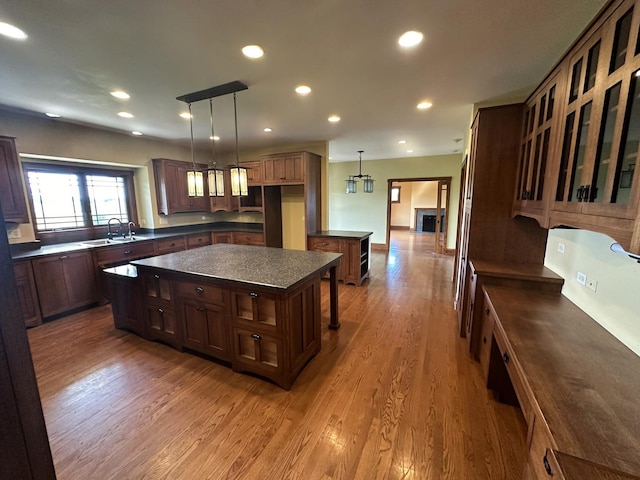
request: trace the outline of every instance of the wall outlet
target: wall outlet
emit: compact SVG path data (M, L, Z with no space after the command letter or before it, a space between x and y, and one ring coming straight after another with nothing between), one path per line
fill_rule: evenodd
M593 279L594 278L587 277L586 282L586 287L595 292L597 288L597 280Z
M566 253L565 252L565 245L562 243L558 243L557 247L557 251L562 254Z
M585 286L586 286L586 280L587 278L585 274L581 272L578 272L576 278L577 282L582 285Z

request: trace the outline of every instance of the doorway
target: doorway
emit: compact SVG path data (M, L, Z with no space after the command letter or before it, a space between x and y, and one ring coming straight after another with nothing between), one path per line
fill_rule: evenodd
M390 244L390 230L395 229L408 230L411 234L422 235L433 235L434 253L447 254L447 243L449 208L449 197L451 177L428 177L422 178L388 179L387 217L386 228L386 245L388 251Z

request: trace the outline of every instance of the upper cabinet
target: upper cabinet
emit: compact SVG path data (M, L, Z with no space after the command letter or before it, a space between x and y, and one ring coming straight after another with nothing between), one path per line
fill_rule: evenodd
M20 223L29 223L26 201L23 192L21 170L15 143L15 139L12 137L0 136L0 203L2 206L3 215L6 222Z
M568 226L601 232L609 235L631 252L640 253L640 222L638 218L640 199L640 183L634 174L639 152L640 132L640 1L618 0L611 2L592 23L545 81L530 98L521 147L520 173L517 178L513 214L534 217L544 227ZM553 110L549 119L541 110L549 111L549 101L553 87Z
M561 109L558 100L564 97L564 84L566 80L566 72L564 68L559 68L550 76L544 82L527 101L522 132L522 138L513 210L515 214L525 214L537 220L541 225L545 226L549 193L551 189L547 180L550 170L550 163L558 143L557 139L559 135L561 114Z
M187 172L193 166L189 163L166 159L152 159L153 163L158 213L167 215L177 213L210 211L208 189L205 180L204 191L204 195L199 197L193 197L188 195ZM202 171L206 171L206 165L196 165Z
M291 153L266 156L262 157L263 167L263 180L264 184L300 184L305 182L306 167L305 169L307 152L301 152L297 153Z

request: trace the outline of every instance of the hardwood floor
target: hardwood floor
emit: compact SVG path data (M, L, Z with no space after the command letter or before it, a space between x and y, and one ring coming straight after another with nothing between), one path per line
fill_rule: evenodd
M328 331L328 282L323 282L323 350L308 364L289 391L223 366L114 329L109 305L100 307L28 330L29 337L58 479L399 479L520 479L524 464L526 427L518 409L497 403L483 385L480 367L468 355L465 341L457 337L458 325L452 306L452 257L434 254L426 236L393 231L390 253L372 253L372 278L362 287L339 285L341 329Z

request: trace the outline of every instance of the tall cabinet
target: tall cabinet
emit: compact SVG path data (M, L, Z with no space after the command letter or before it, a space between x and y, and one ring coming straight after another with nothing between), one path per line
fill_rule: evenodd
M456 308L458 312L460 335L465 337L464 320L471 305L467 300L469 285L469 259L518 264L543 264L547 233L535 220L520 217L512 218L511 214L514 195L514 182L518 170L520 145L522 137L525 107L523 103L479 109L472 125L472 140L465 189L463 197L464 207L458 223L462 233L456 264Z

